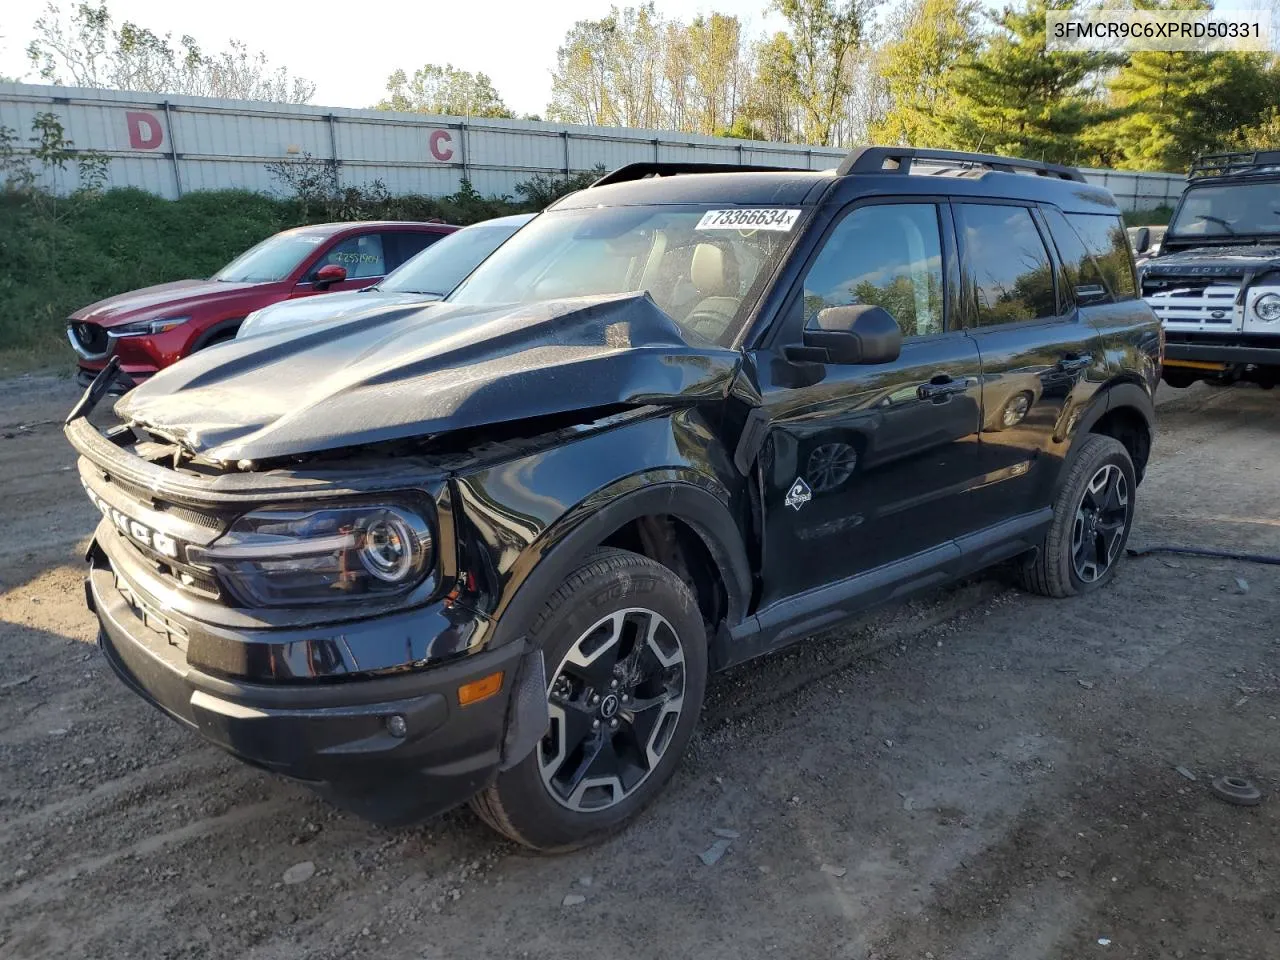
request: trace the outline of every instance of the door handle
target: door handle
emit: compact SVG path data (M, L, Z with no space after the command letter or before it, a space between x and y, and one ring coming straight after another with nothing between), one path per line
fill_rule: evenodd
M974 379L969 377L953 378L947 375L939 375L931 379L928 383L920 385L917 390L917 396L922 400L926 400L936 403L942 403L948 401L952 395L963 393L974 385Z

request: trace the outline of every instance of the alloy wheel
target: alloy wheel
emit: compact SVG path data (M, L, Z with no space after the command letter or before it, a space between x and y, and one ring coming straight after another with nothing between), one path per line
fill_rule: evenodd
M816 492L825 492L835 489L848 480L856 468L857 460L856 450L850 444L839 442L831 442L815 447L809 456L805 474L812 490Z
M555 801L574 812L594 812L610 808L632 794L657 767L674 735L683 706L685 686L685 658L681 640L666 619L650 609L632 608L613 613L596 622L574 642L552 675L548 691L550 725L539 746L538 760L543 784Z
M1072 560L1076 575L1085 583L1095 582L1107 573L1116 559L1129 520L1130 502L1128 483L1124 473L1117 465L1108 463L1099 468L1087 484L1076 514L1072 532Z
M1011 399L1006 405L1002 413L1002 427L1010 428L1018 424L1026 417L1031 405L1031 396L1026 393L1020 393Z

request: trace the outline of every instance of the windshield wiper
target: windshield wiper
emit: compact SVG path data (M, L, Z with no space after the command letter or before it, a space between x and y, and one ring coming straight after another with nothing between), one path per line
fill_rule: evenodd
M1194 216L1198 219L1204 220L1216 223L1222 226L1232 235L1236 235L1236 232L1230 222L1223 218L1214 215L1200 214Z

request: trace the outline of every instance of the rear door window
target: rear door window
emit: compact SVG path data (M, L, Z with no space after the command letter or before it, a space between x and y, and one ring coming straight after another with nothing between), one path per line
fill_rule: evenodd
M1031 320L1052 318L1058 316L1055 284L1050 256L1029 209L1025 207L995 204L955 204L960 237L962 262L976 306L975 322L981 327Z
M1137 294L1130 247L1121 217L1113 215L1068 213L1066 218L1096 262L1116 300L1134 299Z

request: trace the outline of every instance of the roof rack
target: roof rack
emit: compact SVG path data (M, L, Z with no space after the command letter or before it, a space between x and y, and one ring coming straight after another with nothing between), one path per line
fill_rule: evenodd
M1074 167L980 153L925 148L865 146L854 149L848 154L837 169L837 177L858 173L872 173L893 172L909 175L914 162L927 163L941 161L948 165L971 168L986 168L993 171L1015 173L1021 172L1085 183L1085 177Z
M1268 167L1280 167L1280 150L1268 150L1266 151L1229 152L1201 155L1193 160L1187 179L1213 178L1255 172Z
M659 177L683 174L710 173L766 172L809 172L802 168L756 165L684 162L638 162L625 165L608 173L591 184L591 188L638 180L648 177Z

